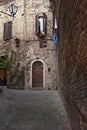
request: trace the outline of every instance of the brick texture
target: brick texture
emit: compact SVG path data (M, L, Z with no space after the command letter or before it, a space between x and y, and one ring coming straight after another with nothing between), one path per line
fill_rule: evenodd
M53 7L56 7L54 11L58 18L58 32L59 40L58 49L58 53L59 67L58 65L59 73L59 80L58 78L59 83L59 87L63 95L66 107L69 117L71 121L72 129L75 130L86 130L87 128L87 84L87 0L67 0L69 1L64 0L60 0L60 5L59 3L58 5L56 0L54 2L55 6Z

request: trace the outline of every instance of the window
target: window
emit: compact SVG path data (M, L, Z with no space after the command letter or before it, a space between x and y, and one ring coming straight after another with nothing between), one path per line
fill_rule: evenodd
M48 71L49 72L51 72L51 68L49 66Z
M53 0L43 0L44 7L50 9L52 9L52 6Z
M49 8L53 9L52 8L52 0L49 0Z
M41 40L39 44L39 47L42 48L47 47L47 41L45 40Z
M19 45L20 43L20 39L16 38L15 40L16 46L17 47L21 46Z
M47 17L45 13L39 13L41 14L37 14L36 17L36 33L37 37L42 38L46 36L47 30Z
M11 21L4 23L3 38L4 41L9 40L12 38L12 21Z

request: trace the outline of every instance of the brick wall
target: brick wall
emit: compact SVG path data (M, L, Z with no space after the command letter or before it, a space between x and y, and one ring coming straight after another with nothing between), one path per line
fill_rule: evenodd
M74 130L86 130L87 127L86 122L87 124L87 119L84 119L87 117L87 0L67 0L69 1L64 0L60 0L60 6L58 9L59 4L57 5L57 1L55 0L55 3L56 7L54 12L57 14L58 20L58 24L59 28L58 33L59 38L58 51L58 57L59 65L58 63L59 73L59 77L58 81L60 81L58 84L65 101L66 109L68 113L71 122L72 128ZM58 14L59 12L59 16Z

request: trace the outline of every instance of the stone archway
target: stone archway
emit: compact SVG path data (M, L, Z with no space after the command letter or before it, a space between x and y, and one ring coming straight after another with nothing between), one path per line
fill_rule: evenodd
M30 80L30 84L31 88L40 88L38 87L43 88L45 88L45 65L43 61L39 59L32 61L31 65L31 69L30 76L31 77Z

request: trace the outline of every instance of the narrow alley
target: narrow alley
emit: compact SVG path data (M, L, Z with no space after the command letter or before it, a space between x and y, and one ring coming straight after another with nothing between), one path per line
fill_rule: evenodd
M69 123L65 109L59 95L57 91L53 90L48 91L44 90L38 90L40 91L34 90L16 90L4 89L3 94L0 95L0 130L71 130L69 126Z
M0 130L87 130L87 0L0 0Z

